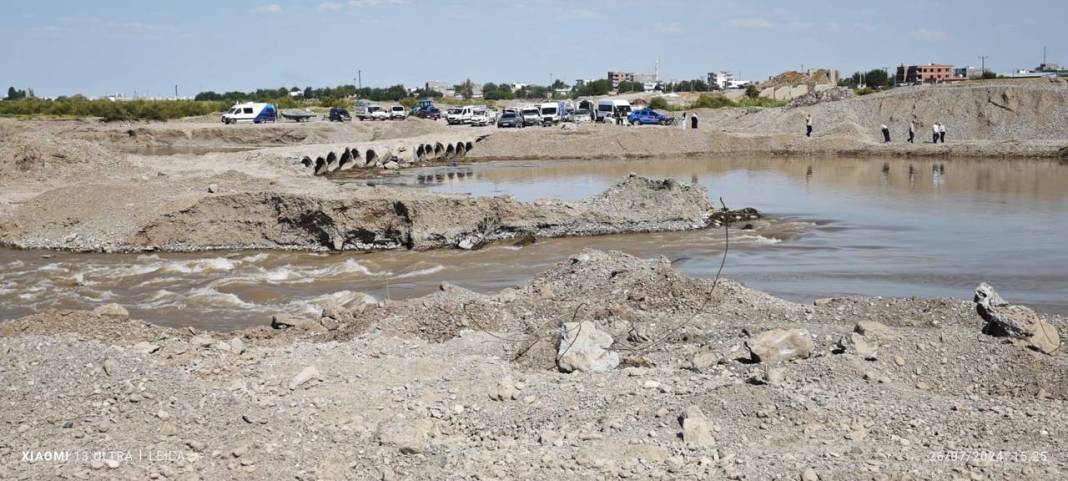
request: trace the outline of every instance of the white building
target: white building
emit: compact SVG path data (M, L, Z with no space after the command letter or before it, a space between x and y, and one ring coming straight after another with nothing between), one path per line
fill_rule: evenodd
M724 71L718 72L710 72L707 76L707 82L710 86L715 85L721 90L727 89L729 84L735 81L735 77L732 73Z

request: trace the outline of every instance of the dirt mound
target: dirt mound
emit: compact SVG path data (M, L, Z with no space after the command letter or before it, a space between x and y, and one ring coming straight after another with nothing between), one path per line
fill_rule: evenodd
M482 198L463 196L438 196L421 193L377 192L370 196L326 198L311 195L268 192L247 192L205 198L188 208L164 216L141 229L130 241L133 246L181 250L245 247L355 250L400 248L423 249L449 247L476 248L488 242L520 236L553 237L704 228L715 208L702 187L681 185L673 181L657 181L631 176L601 195L585 201L573 203L547 202L524 204L509 198Z
M789 103L790 107L794 107L809 106L824 102L830 102L844 100L852 98L856 96L854 92L850 89L842 87L834 87L834 88L812 92L794 99Z
M79 173L91 169L103 169L120 165L119 155L94 143L55 135L47 132L34 132L22 131L7 135L0 144L0 175L30 177L62 177Z
M760 84L761 89L768 88L791 87L805 85L811 86L832 83L832 71L825 69L818 69L806 73L795 71L787 71L773 77L767 81Z

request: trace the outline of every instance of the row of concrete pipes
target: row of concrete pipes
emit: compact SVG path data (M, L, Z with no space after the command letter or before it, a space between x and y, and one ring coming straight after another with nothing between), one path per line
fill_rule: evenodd
M305 167L314 169L314 175L326 175L332 172L349 170L355 168L381 168L393 170L423 162L438 160L447 160L462 157L474 147L474 141L457 141L449 143L442 142L394 145L379 144L362 147L347 147L341 152L330 151L325 157L318 157L313 160L310 156L305 156L301 162Z

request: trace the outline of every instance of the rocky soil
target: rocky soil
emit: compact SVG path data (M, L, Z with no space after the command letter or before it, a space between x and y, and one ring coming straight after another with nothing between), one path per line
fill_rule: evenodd
M985 323L969 300L823 299L810 306L789 303L729 282L683 278L664 260L644 261L622 254L588 250L576 254L521 287L483 296L443 284L441 293L414 300L328 307L319 319L274 318L272 326L228 334L167 329L128 319L121 306L107 306L92 312L51 311L0 324L0 373L5 383L0 423L8 434L0 440L0 478L217 479L745 479L833 480L1064 479L1068 469L1065 423L1068 394L1063 350L1044 355L1020 341L981 333ZM1045 318L1047 324L1063 330L1065 319Z

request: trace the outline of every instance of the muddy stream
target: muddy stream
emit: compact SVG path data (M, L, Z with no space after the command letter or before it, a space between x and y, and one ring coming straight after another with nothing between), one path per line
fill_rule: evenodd
M968 297L980 281L992 282L1007 299L1048 312L1068 314L1068 167L1057 162L990 160L868 160L752 158L727 161L706 159L545 162L500 162L413 170L374 182L471 195L510 195L526 201L550 197L572 200L596 194L629 172L701 183L732 208L752 206L772 217L752 231L732 229L725 276L782 297L802 301L837 295ZM427 294L445 281L485 293L521 284L541 270L584 247L621 250L644 257L665 256L687 275L714 277L724 249L724 231L707 231L541 240L523 248L499 244L480 251L391 252L326 254L260 251L215 252L196 254L93 254L0 250L0 320L47 308L88 308L107 302L123 303L137 317L167 325L230 329L265 323L275 311L314 313L325 301L362 302L364 295L397 299ZM368 182L362 179L338 179L342 182Z

